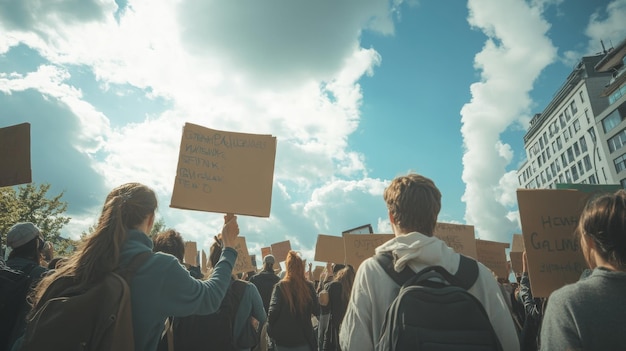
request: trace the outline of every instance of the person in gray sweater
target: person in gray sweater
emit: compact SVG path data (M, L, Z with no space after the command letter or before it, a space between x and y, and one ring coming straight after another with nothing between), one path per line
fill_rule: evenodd
M592 273L573 284L567 285L553 292L550 296L545 312L541 330L541 350L619 350L625 347L624 336L626 332L626 261L626 190L619 190L615 193L603 195L589 201L582 213L576 231L580 238L581 248Z

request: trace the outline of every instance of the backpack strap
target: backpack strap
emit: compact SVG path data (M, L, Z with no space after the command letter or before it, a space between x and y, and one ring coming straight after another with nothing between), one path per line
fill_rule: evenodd
M417 279L425 275L431 271L435 271L446 278L447 281L454 285L467 290L473 286L478 277L478 265L476 261L464 255L460 254L459 267L455 275L451 274L441 266L429 266L416 273L407 266L400 272L395 271L393 257L390 252L384 252L374 256L376 260L382 267L385 271L400 287L413 278Z

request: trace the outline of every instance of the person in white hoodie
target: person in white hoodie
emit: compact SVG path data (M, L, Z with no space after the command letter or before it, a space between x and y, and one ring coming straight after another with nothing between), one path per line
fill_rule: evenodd
M399 272L407 266L417 273L427 266L440 265L453 275L459 268L460 255L450 248L441 240L433 236L434 229L441 206L441 194L433 181L419 174L411 173L407 175L395 178L385 190L384 197L395 238L376 248L376 253L391 252L395 258L394 269ZM358 268L348 306L340 331L339 339L342 350L351 350L368 351L376 348L387 309L399 292L399 287L374 258L368 258ZM479 274L475 283L469 290L482 304L486 311L504 351L519 351L519 342L511 315L493 274L485 265L478 263Z

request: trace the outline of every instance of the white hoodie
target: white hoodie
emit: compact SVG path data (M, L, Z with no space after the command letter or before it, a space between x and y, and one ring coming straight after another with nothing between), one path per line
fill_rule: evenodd
M342 351L365 351L374 350L380 334L387 309L399 291L399 287L387 274L375 259L369 258L360 265L357 271L349 303L341 328L339 337ZM428 266L439 265L452 274L456 273L461 257L437 237L429 237L417 232L404 235L398 236L376 248L376 253L385 252L392 252L396 258L394 269L400 273L407 265L416 273ZM479 273L476 282L468 291L481 302L487 313L504 350L519 351L519 342L512 318L493 273L484 264L478 263Z

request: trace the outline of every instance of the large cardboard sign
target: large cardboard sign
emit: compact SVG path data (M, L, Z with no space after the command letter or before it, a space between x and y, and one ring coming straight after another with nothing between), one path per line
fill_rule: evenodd
M509 269L505 249L511 246L507 243L504 243L477 239L476 242L477 256L477 260L486 266L499 278L503 278L508 279L509 275Z
M197 249L197 243L192 241L187 241L186 243L185 241L184 259L184 263L186 263L192 266L198 266L197 261L198 250Z
M527 255L528 270L533 296L538 297L547 297L555 290L567 284L576 282L587 267L579 243L574 234L580 215L590 194L575 190L565 190L543 189L539 190L517 189L517 196L525 248Z
M449 223L437 222L434 232L434 236L444 241L450 247L459 253L477 259L477 254L475 238L474 226L470 225L466 225Z
M290 241L286 240L281 242L275 243L271 245L271 250L276 262L281 262L285 261L288 254L288 253L291 249Z
M342 237L319 234L317 240L315 251L314 260L320 262L328 262L340 264L345 264L344 238Z
M248 251L246 242L245 237L238 236L234 247L238 254L235 264L233 268L233 273L237 274L238 273L243 273L252 271L256 270L252 264L251 258Z
M373 256L377 247L394 238L395 234L349 234L342 234L344 242L346 264L352 265L356 271L362 262L366 259Z
M30 142L30 123L23 123L17 125L0 128L0 187L18 185L32 182Z
M182 134L178 164L170 207L222 213L232 213L269 218L276 148L276 138L270 135L246 134L215 130L188 123L186 123Z
M523 238L522 234L513 234L512 245L509 255L513 272L520 275L523 271L523 264L522 257L524 249Z

